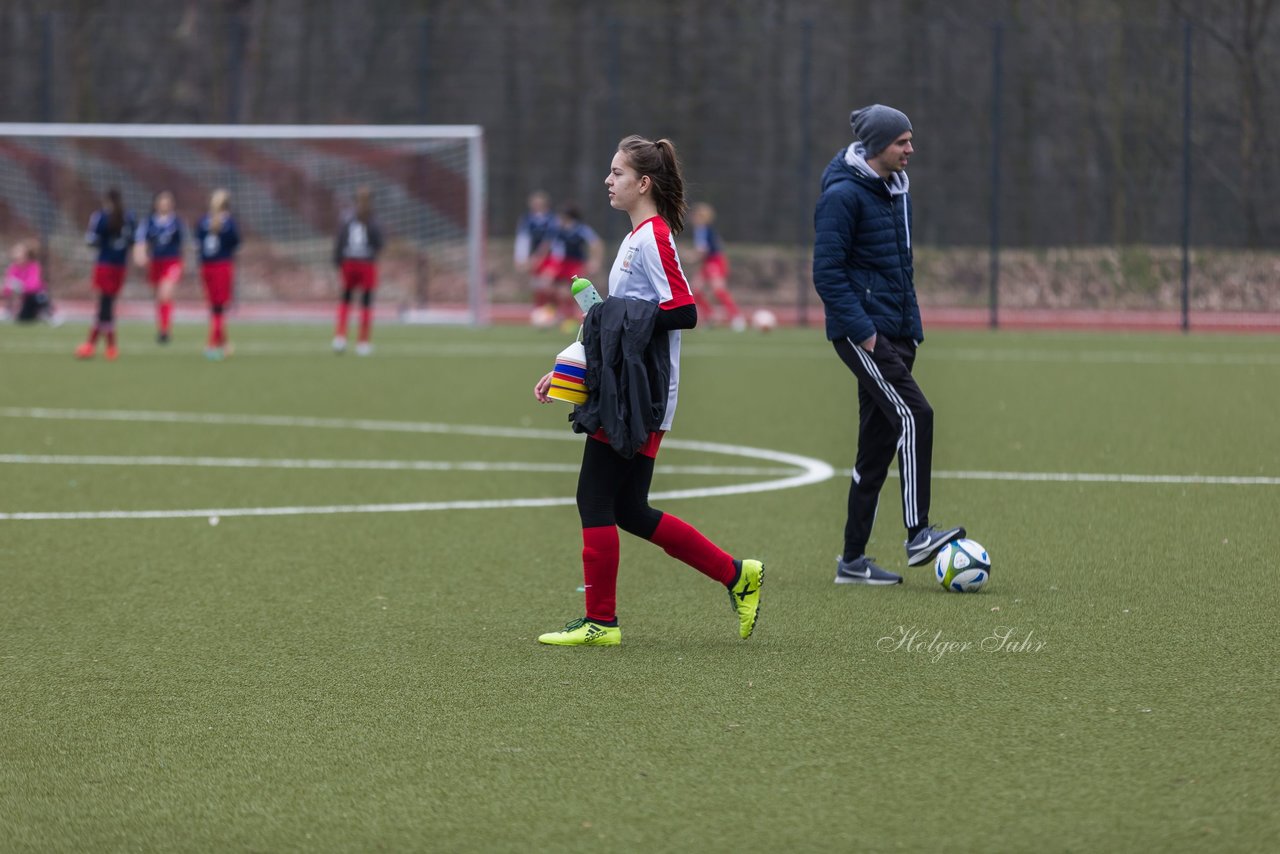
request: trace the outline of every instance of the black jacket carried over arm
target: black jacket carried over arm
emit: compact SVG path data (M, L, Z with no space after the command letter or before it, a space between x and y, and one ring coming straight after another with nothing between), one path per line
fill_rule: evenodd
M696 313L686 319L684 311L679 318L662 316L675 315L675 311L665 313L654 303L610 297L587 314L583 329L583 342L586 353L588 400L575 408L570 418L576 432L591 434L602 428L616 452L630 459L653 432L659 429L666 413L671 371L670 350L667 334L672 320L688 321L688 329L696 323Z

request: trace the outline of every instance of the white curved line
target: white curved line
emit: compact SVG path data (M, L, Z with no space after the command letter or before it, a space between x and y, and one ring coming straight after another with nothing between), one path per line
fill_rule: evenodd
M93 455L0 454L0 464L25 465L70 465L148 467L237 468L251 469L393 471L571 473L579 471L580 465L567 463L407 460L355 460L264 458L154 455L135 456ZM659 466L655 470L661 474L728 476L791 475L797 473L795 467L701 466Z
M583 436L563 431L415 422L229 414L0 407L0 417L47 419L209 424L448 434L490 437L583 441ZM482 500L272 507L209 508L180 510L131 510L0 513L0 521L24 521L287 516L366 513L423 512L446 510L477 510L574 505L573 496ZM794 467L798 473L775 480L653 493L650 498L661 500L723 496L795 488L827 480L834 475L834 468L822 461L786 452L694 440L664 439L665 447L765 460Z

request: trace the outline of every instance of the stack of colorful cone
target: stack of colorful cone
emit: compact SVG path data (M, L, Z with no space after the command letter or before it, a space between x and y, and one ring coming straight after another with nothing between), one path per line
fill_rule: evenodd
M575 404L584 404L587 399L587 389L585 385L586 365L585 348L581 342L575 341L556 357L552 375L551 386L547 393L548 397Z

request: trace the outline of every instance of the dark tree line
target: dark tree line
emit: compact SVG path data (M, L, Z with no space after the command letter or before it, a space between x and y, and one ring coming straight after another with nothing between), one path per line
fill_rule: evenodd
M693 195L719 207L722 227L737 241L803 243L821 169L849 137L847 114L851 107L879 100L903 108L915 122L918 152L911 169L919 241L940 245L985 245L989 235L993 143L999 142L999 211L1006 244L1033 246L1178 242L1183 194L1184 21L1192 28L1192 239L1199 245L1276 248L1280 241L1280 151L1274 126L1280 110L1280 33L1273 0L909 0L888 4L866 0L748 0L713 2L652 1L639 16L633 4L585 0L368 0L362 3L296 0L9 0L0 6L0 119L11 121L360 123L478 123L486 126L491 220L497 232L513 224L528 190L539 187L582 204L589 218L607 232L615 227L600 189L615 140L630 132L675 138L685 158Z

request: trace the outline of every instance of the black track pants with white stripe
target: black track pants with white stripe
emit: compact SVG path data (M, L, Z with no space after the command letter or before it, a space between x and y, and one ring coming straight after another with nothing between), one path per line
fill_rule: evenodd
M845 532L844 558L850 559L865 553L875 518L879 494L894 456L898 456L904 525L908 530L928 524L933 433L933 410L911 373L915 357L915 344L909 339L891 339L878 334L874 352L868 352L847 338L833 341L837 353L858 379L859 417L857 456L848 498L848 514Z

